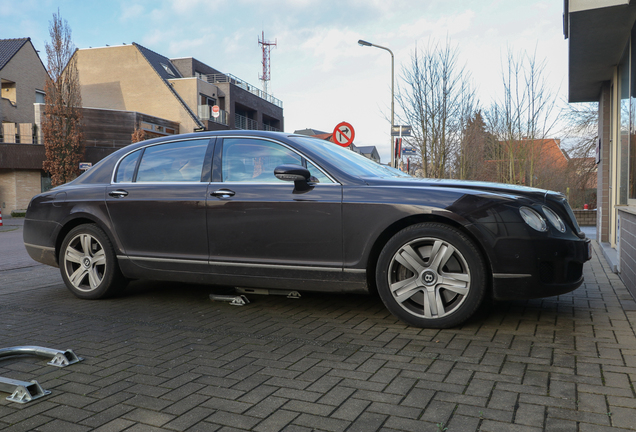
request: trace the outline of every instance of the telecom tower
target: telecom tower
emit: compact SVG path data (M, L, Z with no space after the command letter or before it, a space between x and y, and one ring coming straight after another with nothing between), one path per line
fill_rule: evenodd
M270 69L270 54L271 48L277 46L277 41L273 42L269 41L265 41L264 34L264 30L262 33L262 38L263 39L259 38L259 44L262 48L263 56L262 62L263 68L263 73L259 78L263 83L263 92L269 95L268 86L269 82L271 78Z

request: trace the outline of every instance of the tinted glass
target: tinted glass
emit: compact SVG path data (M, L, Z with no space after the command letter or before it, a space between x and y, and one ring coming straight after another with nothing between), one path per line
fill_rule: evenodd
M115 182L133 182L134 173L141 150L138 150L126 156L121 162L118 167Z
M203 139L169 143L146 148L139 167L136 182L166 182L201 181L202 168L205 155L209 140Z
M307 162L307 168L310 172L312 179L312 181L316 181L323 184L326 183L333 183L333 181L331 180L325 175L312 163L308 161Z
M301 157L287 148L274 142L254 139L236 138L226 138L223 142L222 166L223 176L223 181L228 182L283 182L274 176L274 169L281 164L293 164L302 165Z
M390 169L354 152L327 141L314 138L294 136L290 138L303 144L318 153L329 162L341 170L355 176L366 177L389 177L404 176L398 174Z

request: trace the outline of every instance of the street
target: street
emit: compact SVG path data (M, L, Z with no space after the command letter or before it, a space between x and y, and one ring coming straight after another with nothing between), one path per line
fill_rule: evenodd
M73 351L85 360L61 369L46 365L47 359L35 357L0 358L0 376L23 381L36 380L52 394L22 405L5 399L8 393L0 393L0 431L219 431L242 430L269 431L528 431L601 431L636 430L634 414L636 407L636 304L618 277L611 272L595 241L592 261L585 264L585 284L571 294L536 300L499 303L480 312L464 326L444 331L408 327L389 313L378 298L370 296L302 293L301 299L248 295L251 303L241 307L209 300L210 287L171 283L133 282L120 298L87 302L76 298L65 288L58 270L31 261L22 244L22 220L6 218L0 232L0 348L29 345Z

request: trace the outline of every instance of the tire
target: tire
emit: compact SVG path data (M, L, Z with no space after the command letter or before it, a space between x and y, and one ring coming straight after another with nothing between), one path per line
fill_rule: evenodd
M459 325L472 316L483 301L487 289L485 261L477 248L460 230L438 223L421 223L405 228L390 239L383 249L378 259L376 271L376 282L380 296L389 311L403 321L414 326L428 328L447 328Z
M113 246L105 232L94 224L86 224L74 228L66 236L60 249L59 264L62 277L68 289L76 296L83 299L97 299L109 297L118 293L127 285L127 281L122 275L118 265Z

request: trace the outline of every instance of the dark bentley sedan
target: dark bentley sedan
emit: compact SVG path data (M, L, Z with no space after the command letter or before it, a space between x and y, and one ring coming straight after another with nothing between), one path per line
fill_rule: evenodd
M95 299L117 294L133 278L238 286L332 292L377 291L390 312L408 323L420 327L452 327L468 319L487 296L497 299L524 299L559 295L576 289L583 282L583 263L590 258L590 246L564 197L556 192L500 184L421 179L400 175L365 158L329 142L303 136L273 132L235 131L181 135L136 143L113 153L74 181L32 198L24 224L24 244L33 260L59 267L66 285L78 298Z

